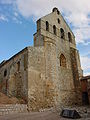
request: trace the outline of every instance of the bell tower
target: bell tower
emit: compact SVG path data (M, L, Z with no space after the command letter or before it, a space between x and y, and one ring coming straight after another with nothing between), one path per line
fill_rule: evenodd
M57 8L53 8L52 12L49 14L41 18L37 21L37 32L38 33L34 34L34 46L37 47L44 47L45 53L45 67L46 73L45 73L47 81L54 84L52 90L55 96L53 96L56 102L55 104L59 103L60 104L67 105L71 103L72 104L79 100L79 98L75 96L79 96L81 95L76 95L77 91L79 91L80 86L79 81L80 76L82 76L82 70L80 64L79 55L78 51L76 47L75 37L73 33L68 25L64 19L60 12ZM66 101L63 101L64 98ZM67 100L66 99L67 97Z

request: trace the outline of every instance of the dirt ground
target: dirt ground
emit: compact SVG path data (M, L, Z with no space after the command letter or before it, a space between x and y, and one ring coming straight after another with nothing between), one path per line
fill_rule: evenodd
M51 111L46 111L42 112L37 112L25 113L21 113L9 115L3 116L0 117L0 120L71 120L69 119L60 117L59 113L58 113L54 111L55 112ZM90 120L90 113L86 113L88 114L84 114L83 116L84 117L78 120Z
M21 99L17 99L16 97L9 97L4 94L0 92L0 104L14 104L19 103L17 104L21 103L19 104L25 104L25 101Z

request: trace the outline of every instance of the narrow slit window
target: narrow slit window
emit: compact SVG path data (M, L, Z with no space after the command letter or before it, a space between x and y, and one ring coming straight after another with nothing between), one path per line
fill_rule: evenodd
M58 17L57 21L58 19L58 24L60 24L60 19Z
M56 36L57 33L56 32L56 26L54 24L53 28L53 32Z
M72 42L72 37L70 32L68 32L68 36L69 42Z
M46 23L46 31L49 31L49 24L47 20Z
M63 29L61 28L60 30L62 40L63 39L65 39L65 34Z
M17 71L20 71L20 62L21 61L17 62Z
M8 76L7 75L7 70L5 69L4 73L4 77Z

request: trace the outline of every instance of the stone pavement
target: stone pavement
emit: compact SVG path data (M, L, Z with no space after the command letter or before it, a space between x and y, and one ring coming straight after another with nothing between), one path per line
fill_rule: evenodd
M45 111L43 112L38 112L24 113L11 114L11 115L0 116L0 120L72 120L70 119L60 117L59 113L58 113L54 111ZM90 120L90 113L88 112L89 113L84 113L82 114L82 118L77 120Z
M27 105L25 104L5 104L7 105L4 104L0 104L0 116L11 114L15 113L13 114L18 113L23 113L28 112L27 109Z
M41 112L27 113L22 113L16 114L5 116L0 117L0 120L60 120L60 116L57 114L50 111L46 111L48 112Z
M9 115L0 116L0 120L71 120L73 119L69 119L60 117L59 113L60 114L61 113L56 112L53 110L46 110L42 112L37 112L23 113L17 113ZM76 109L82 117L83 118L77 120L90 120L90 107L77 107L79 108L74 108L72 109Z

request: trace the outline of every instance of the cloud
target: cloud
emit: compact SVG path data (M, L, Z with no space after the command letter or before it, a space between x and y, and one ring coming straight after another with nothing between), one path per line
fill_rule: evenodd
M4 21L8 22L8 20L4 15L0 15L0 21Z
M90 75L90 71L89 73L90 69L90 58L87 56L81 56L81 62L82 68L84 71L84 75Z
M64 16L66 20L67 20L69 24L72 24L73 28L74 29L72 29L76 37L77 44L78 43L86 44L87 39L90 39L90 0L67 0L69 1L65 0L0 0L0 3L3 4L12 4L14 12L17 17L18 13L18 12L23 16L28 19L29 17L33 17L35 19L33 20L40 18L40 17L45 15L49 13L52 9L54 7L58 7L62 13L64 13L65 16ZM90 42L87 42L87 46L90 43Z
M51 11L52 7L52 0L46 1L48 0L44 1L46 0L36 0L38 1L34 0L25 0L19 1L21 0L16 0L16 4L20 13L24 16L28 18L29 17L33 16L37 18L49 13ZM48 3L48 7L47 5Z
M77 43L81 43L85 45L87 44L87 46L90 42L87 42L86 44L87 39L90 39L90 0L67 0L69 1L65 0L0 0L0 3L5 4L12 4L15 15L17 18L18 12L27 19L30 17L33 17L34 20L39 18L47 14L51 11L53 7L55 7L59 8L62 13L63 13L65 18L69 24L72 24L73 28L74 29L72 29L76 37L76 39Z
M90 69L90 58L87 56L81 56L81 60L82 68L85 70Z
M85 71L84 76L90 76L90 72L86 72Z
M89 40L88 42L86 41L90 39L90 26L88 24L87 27L83 27L83 23L82 26L81 26L77 28L74 27L73 31L76 37L77 43L81 43L85 45L86 45L90 44Z
M88 16L90 12L90 0L63 0L57 1L59 0L16 0L16 4L19 11L23 16L27 18L32 16L36 18L38 18L47 14L51 11L52 8L56 6L57 7L63 12L67 21L73 25L73 31L76 37L76 39L77 43L81 43L85 44L86 40L89 39L90 39L90 24L89 26L90 21L90 17L88 17Z
M18 17L14 17L12 18L14 22L18 24L22 24L22 21L17 18Z
M82 43L84 45L89 45L90 43L90 12L90 0L0 0L0 3L3 4L12 4L14 16L12 19L18 23L17 18L19 17L19 13L20 14L27 19L31 17L35 20L36 19L38 19L43 16L51 12L52 8L55 7L59 8L62 14L63 12L64 17L69 24L72 25L72 29L75 35L77 43ZM86 55L87 56L82 56L81 59L82 68L86 71L90 70L90 58ZM5 18L4 16L0 18L0 19L5 20Z

